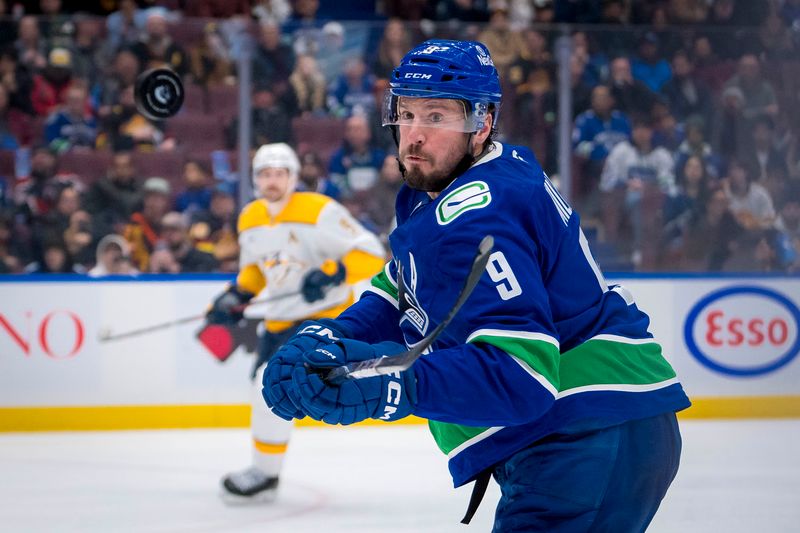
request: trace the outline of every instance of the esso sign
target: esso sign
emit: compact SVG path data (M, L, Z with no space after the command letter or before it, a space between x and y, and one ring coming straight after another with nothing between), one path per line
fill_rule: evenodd
M0 312L0 346L3 350L29 357L38 350L51 359L69 359L75 357L85 345L85 328L83 319L73 311L60 309L50 311L43 315L35 315L31 310L11 316Z
M684 338L689 351L702 365L721 373L736 376L756 376L775 371L792 361L800 351L800 311L796 304L783 295L773 290L754 286L741 286L723 289L710 293L695 304L688 314L684 327Z

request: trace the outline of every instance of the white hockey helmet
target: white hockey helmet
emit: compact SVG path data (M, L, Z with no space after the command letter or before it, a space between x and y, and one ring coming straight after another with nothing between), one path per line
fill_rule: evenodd
M266 168L284 168L288 170L289 174L289 191L294 191L297 181L300 169L300 162L295 152L292 147L285 143L274 143L270 144L262 145L255 154L252 163L252 178L254 183L255 181L255 176L262 170ZM253 184L254 189L256 189L255 183Z

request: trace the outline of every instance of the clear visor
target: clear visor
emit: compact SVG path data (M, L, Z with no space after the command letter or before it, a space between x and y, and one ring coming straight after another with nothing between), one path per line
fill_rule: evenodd
M483 128L488 112L489 106L487 102L479 102L469 103L451 94L434 91L414 90L414 96L397 95L403 90L387 89L384 94L382 114L382 126L413 126L429 128L436 128L468 133L477 131Z

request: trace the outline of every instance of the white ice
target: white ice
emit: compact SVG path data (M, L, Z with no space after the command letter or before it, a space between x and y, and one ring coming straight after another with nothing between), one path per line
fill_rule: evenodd
M466 507L470 488L452 489L445 462L424 426L388 426L340 429L300 428L294 432L277 501L266 505L230 507L217 497L220 475L246 465L249 459L249 433L245 430L210 430L0 434L0 532L290 532L401 532L489 532L498 490L493 483L471 526L458 524ZM684 451L681 470L649 531L655 533L683 532L770 533L800 531L800 420L779 421L683 421Z

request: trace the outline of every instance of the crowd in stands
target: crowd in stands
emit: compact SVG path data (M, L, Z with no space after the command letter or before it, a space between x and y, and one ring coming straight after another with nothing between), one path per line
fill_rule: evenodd
M251 55L251 149L270 142L290 142L301 156L300 188L327 194L343 203L363 225L385 238L393 226L393 201L402 181L395 159L396 146L391 134L379 126L382 97L393 68L411 46L432 37L475 39L487 44L501 76L504 94L498 139L531 147L552 179L559 184L557 125L559 93L554 41L563 34L572 38L569 65L573 108L571 194L599 262L607 270L798 272L800 268L800 0L437 0L395 0L344 2L317 0L122 0L94 3L47 0L13 3L0 0L0 273L86 273L90 275L236 271L238 251L236 150L239 142L237 64L248 50ZM178 116L156 123L137 112L134 96L135 77L145 69L167 65L185 79L186 101Z

